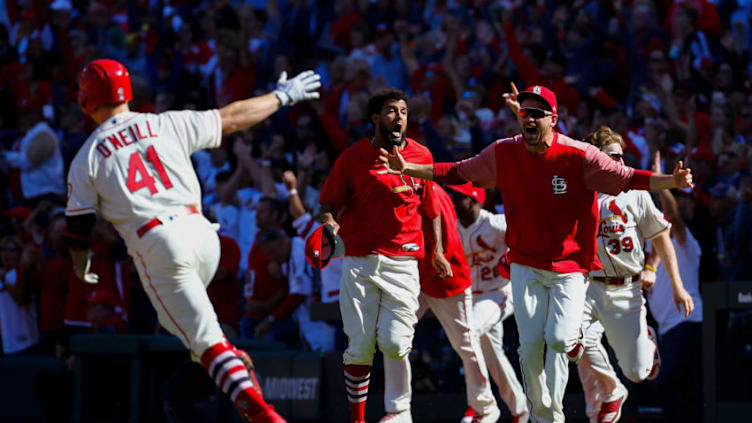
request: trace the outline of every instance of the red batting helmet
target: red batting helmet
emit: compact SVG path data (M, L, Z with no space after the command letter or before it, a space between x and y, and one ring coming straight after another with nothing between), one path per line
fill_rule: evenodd
M107 59L97 59L86 65L79 75L79 92L78 97L79 105L86 114L92 114L99 106L130 101L132 97L132 93L129 73L125 66L115 60Z

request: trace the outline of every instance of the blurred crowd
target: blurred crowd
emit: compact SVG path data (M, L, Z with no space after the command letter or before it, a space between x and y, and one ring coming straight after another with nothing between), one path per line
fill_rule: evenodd
M627 144L625 160L631 166L647 169L656 151L661 152L668 170L680 159L693 169L695 189L677 194L683 216L702 249L700 281L752 280L752 58L752 0L577 0L573 1L469 0L122 0L78 1L6 0L0 13L0 207L0 329L4 354L32 351L65 356L65 341L72 332L159 333L158 323L120 238L108 222L97 223L92 271L100 275L99 284L89 285L75 278L60 238L65 228L65 179L72 157L96 125L81 114L76 101L78 71L90 60L103 57L117 59L130 70L133 87L132 111L157 113L174 109L206 109L271 91L280 73L313 69L322 76L322 99L282 110L260 125L225 138L223 148L195 153L193 160L203 188L203 212L221 225L222 262L209 291L227 336L273 339L292 347L328 351L342 346L336 327L315 329L330 340L318 344L303 337L300 308L317 301L336 302L336 292L322 292L318 273L311 270L312 289L291 292L283 267L290 254L286 242L260 251L256 234L275 227L295 236L294 215L285 199L295 187L310 215L318 212L318 193L338 152L372 132L365 111L368 96L388 86L410 93L408 136L428 145L437 162L472 156L494 140L517 133L520 128L501 97L514 81L519 88L539 83L554 90L559 100L559 131L579 140L603 124L621 133ZM424 363L446 363L449 349L424 347ZM497 195L488 195L486 209L503 211L503 200Z

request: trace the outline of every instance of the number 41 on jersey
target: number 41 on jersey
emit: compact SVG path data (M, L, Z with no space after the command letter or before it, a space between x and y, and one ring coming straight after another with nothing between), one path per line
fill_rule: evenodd
M131 193L138 191L144 188L148 188L151 195L157 194L158 190L155 183L155 178L149 173L139 151L131 154L129 161L127 182L126 184ZM146 160L150 162L154 167L165 189L172 189L172 184L156 152L154 146L149 146L146 155Z

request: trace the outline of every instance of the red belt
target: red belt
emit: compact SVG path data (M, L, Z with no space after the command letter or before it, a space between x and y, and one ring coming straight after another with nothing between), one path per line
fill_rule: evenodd
M612 277L592 276L593 280L601 282L607 285L624 285L629 284L633 282L639 281L639 275L640 274L626 277Z
M139 238L140 238L150 230L155 227L164 223L157 218L155 218L150 220L140 227L138 228L136 232ZM185 206L185 211L176 213L176 214L170 216L170 220L175 217L196 214L200 213L199 209L195 205Z

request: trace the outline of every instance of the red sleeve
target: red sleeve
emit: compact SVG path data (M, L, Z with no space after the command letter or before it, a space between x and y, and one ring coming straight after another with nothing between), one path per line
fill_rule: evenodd
M643 170L635 170L633 175L624 191L633 190L650 190L650 177L654 172Z
M330 139L335 148L342 152L348 145L348 138L346 132L341 127L334 116L326 110L319 117L320 122L325 132Z
M510 56L519 75L521 75L526 85L530 86L542 81L541 73L525 54L515 34L513 25L509 24L505 24L504 27L505 38L508 48Z
M289 294L277 307L271 314L277 320L290 316L297 308L305 300L306 296L301 294Z
M332 171L326 179L321 191L319 201L320 204L327 204L331 206L336 210L341 209L344 203L347 191L347 182L345 169L347 157L345 153L342 153L336 160Z
M422 202L422 207L425 217L430 220L434 219L440 215L440 210L436 190L435 183L430 181L426 181L424 190L421 198Z
M452 163L434 163L433 170L433 180L438 183L453 185L460 185L466 183L467 181L459 175L457 164L457 161Z
M615 195L625 190L631 180L635 170L611 159L597 148L591 145L587 145L584 152L583 162L583 175L585 186L591 190L605 193Z

